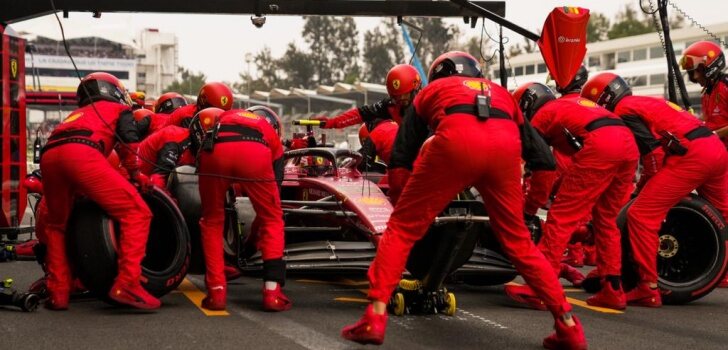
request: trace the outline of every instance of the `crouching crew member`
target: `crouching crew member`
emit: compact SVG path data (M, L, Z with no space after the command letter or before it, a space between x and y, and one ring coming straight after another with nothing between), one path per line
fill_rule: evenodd
M601 73L588 81L581 95L603 106L619 115L632 130L642 155L649 155L662 146L666 159L654 162L663 165L644 185L627 213L627 224L634 261L639 279L639 286L626 294L628 304L652 307L661 307L661 296L657 288L658 277L656 267L659 241L657 234L670 208L695 189L721 212L725 218L728 213L728 174L728 154L718 137L698 119L680 107L662 98L639 96L632 96L631 87L620 77L611 73Z
M542 341L545 347L551 349L586 349L587 345L581 325L571 314L571 308L552 268L532 241L523 219L523 199L521 185L521 145L518 127L524 120L515 101L506 90L483 77L477 59L463 52L448 52L437 58L430 69L429 76L430 84L418 94L398 133L391 161L391 168L402 168L406 174L414 162L414 168L395 207L378 247L377 254L369 270L370 289L368 297L372 302L359 322L343 329L342 337L356 342L379 344L383 343L387 322L386 305L404 270L408 256L415 242L422 238L435 217L464 188L474 185L482 196L496 236L506 253L518 270L544 301L554 316L556 332ZM425 144L431 129L435 133Z
M160 307L160 301L144 290L140 283L141 271L141 262L144 257L152 214L134 186L128 181L107 161L107 157L117 143L117 137L127 144L119 144L118 150L120 157L132 180L149 187L149 180L139 172L139 159L134 151L142 136L133 118L130 98L125 88L117 78L107 73L92 73L82 79L77 92L80 108L72 112L53 132L44 148L40 165L43 173L44 200L49 208L45 230L48 242L47 260L49 297L46 307L56 310L67 309L72 280L65 248L64 232L76 195L83 194L102 207L107 214L120 224L121 231L118 254L119 272L108 296L116 302L144 309L154 309Z

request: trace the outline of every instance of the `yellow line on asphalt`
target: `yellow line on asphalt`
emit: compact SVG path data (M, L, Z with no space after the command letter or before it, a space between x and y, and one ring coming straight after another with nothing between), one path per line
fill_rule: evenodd
M297 280L297 282L313 284L339 285L342 286L356 286L367 285L370 284L366 281L354 281L347 279L340 281L326 281L320 280L302 279Z
M364 298L346 297L339 297L334 299L336 301L343 302L362 303L367 303L371 302L369 300Z
M199 309L207 316L229 316L229 313L226 311L214 311L205 309L201 307L201 303L206 295L193 284L189 279L185 278L182 282L177 289L181 292Z
M570 304L575 305L595 311L604 313L617 314L622 314L625 312L618 310L612 309L594 306L589 305L585 302L575 298L567 297L566 299Z

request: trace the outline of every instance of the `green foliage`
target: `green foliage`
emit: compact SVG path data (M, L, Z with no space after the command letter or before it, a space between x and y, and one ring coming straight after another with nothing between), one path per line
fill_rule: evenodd
M587 43L602 41L608 38L607 32L608 34L610 27L610 22L608 18L603 14L595 12L592 12L587 26Z
M637 35L653 32L654 29L650 19L643 15L639 19L638 12L628 3L623 10L617 14L616 19L614 24L607 33L607 38L613 39Z
M200 89L206 82L207 78L203 73L195 73L183 67L179 67L178 72L180 76L180 79L174 82L164 89L164 92L177 92L182 94L193 95L197 95Z
M364 34L364 49L363 56L364 66L363 79L370 82L384 82L388 70L393 66L400 63L404 63L405 58L403 45L400 28L396 24L394 19L382 21L379 26L372 29Z

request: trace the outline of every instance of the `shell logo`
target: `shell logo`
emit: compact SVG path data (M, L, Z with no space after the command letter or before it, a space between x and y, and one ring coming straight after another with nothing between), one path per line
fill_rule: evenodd
M381 205L385 204L385 200L384 198L376 197L370 197L366 196L360 198L359 201L364 204L371 205Z
M666 101L667 104L673 109L679 112L683 112L684 110L683 108L670 101Z
M222 96L220 100L221 104L221 106L226 106L228 104L229 100L227 96Z
M707 54L708 57L711 58L715 57L716 55L716 54L713 50L709 50Z
M397 90L401 87L401 83L399 79L396 79L392 81L392 87L396 90Z
M578 104L585 107L592 108L594 108L598 105L596 103L590 100L581 98L579 99L578 100Z
M204 125L205 129L207 129L211 127L213 122L212 118L208 117L207 117L202 120L203 127Z
M590 90L590 94L593 96L596 96L598 94L598 90L597 88L593 88Z
M465 80L464 82L463 80L463 85L473 90L479 91L490 90L490 88L489 84L483 81L471 80Z
M71 115L65 119L64 119L63 123L69 123L74 121L81 117L84 114L81 112L79 113L78 113Z
M253 113L246 111L238 113L237 114L238 116L250 119L259 119L259 116Z

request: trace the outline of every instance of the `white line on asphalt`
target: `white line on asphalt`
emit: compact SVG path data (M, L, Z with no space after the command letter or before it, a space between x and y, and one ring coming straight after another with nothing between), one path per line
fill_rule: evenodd
M476 319L484 323L490 327L503 330L504 329L508 329L508 327L501 324L497 322L490 320L478 315L476 315L468 311L458 308L458 313L461 313L468 316Z
M337 338L328 336L313 329L297 322L279 315L268 317L260 312L254 312L243 310L236 313L249 320L259 324L271 331L281 336L289 339L299 345L311 350L320 349L350 349L353 344L347 344ZM275 324L275 327L270 326Z

